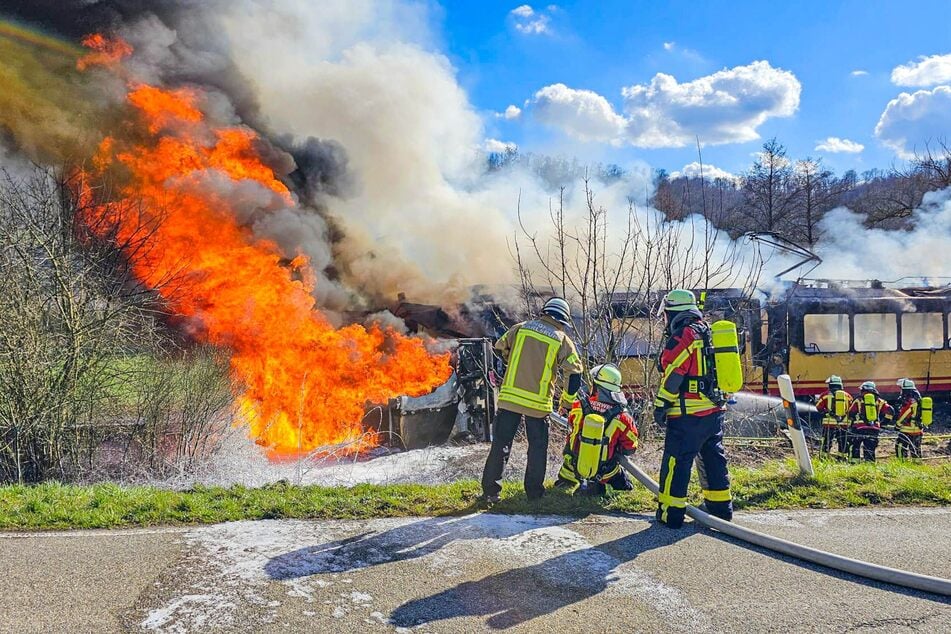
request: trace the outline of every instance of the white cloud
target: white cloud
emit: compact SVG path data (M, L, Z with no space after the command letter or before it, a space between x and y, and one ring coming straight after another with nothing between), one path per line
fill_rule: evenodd
M668 42L664 42L663 44L663 48L668 51L670 51L674 49L676 45L676 43L672 41Z
M851 71L850 75L854 77L865 76L869 74L867 70L860 69L856 69L856 70Z
M846 139L835 137L828 137L827 139L818 142L814 150L832 153L858 153L864 151L864 146L860 143Z
M798 109L801 84L791 72L774 68L764 61L728 69L682 84L670 75L659 73L646 85L630 86L622 90L625 115L618 114L604 97L591 91L573 89L559 83L539 90L530 102L538 119L581 140L595 140L653 148L680 147L694 143L698 135L703 143L718 144L750 141L759 138L757 128L770 117L789 117Z
M679 147L693 143L698 135L703 143L716 144L750 141L759 138L757 128L770 117L789 117L798 109L801 85L791 72L773 68L767 61L757 61L747 65L724 70L681 84L671 75L658 73L649 84L627 87L622 90L628 121L626 135L631 144L647 147Z
M944 55L922 56L917 61L898 66L891 72L891 81L898 86L923 87L951 82L951 54Z
M525 18L531 18L535 13L533 9L530 5L525 4L518 7L512 10L511 13L514 16Z
M509 13L515 20L514 27L521 33L531 35L550 33L550 29L551 13L558 9L555 5L549 5L545 12L540 13L536 11L528 4L524 4L517 7Z
M610 103L602 96L592 91L573 89L560 83L545 87L535 93L531 101L533 108L533 115L543 123L562 130L568 135L583 141L592 141L617 142L623 133L626 122L624 118L616 113Z
M888 103L875 128L875 135L904 158L911 158L916 148L921 149L926 143L946 137L951 131L951 86L939 86L931 90L922 90L911 93L902 93Z
M512 152L517 151L518 147L517 144L510 142L505 142L495 139L489 138L484 141L483 148L486 152L493 153L503 154L507 152Z
M737 176L730 172L709 164L704 164L702 167L702 173L704 178L710 180L721 179L735 181L739 180ZM678 178L682 176L690 178L700 177L701 173L701 164L695 161L684 166L680 171L676 171L671 174L671 178Z
M495 113L496 118L501 118L507 120L513 120L517 119L521 116L522 110L518 106L510 105L502 112Z

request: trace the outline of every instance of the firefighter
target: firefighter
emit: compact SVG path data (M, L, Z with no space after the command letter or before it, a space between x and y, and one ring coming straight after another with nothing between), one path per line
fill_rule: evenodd
M897 458L902 459L907 457L916 458L922 458L921 445L924 428L930 424L930 398L923 399L912 380L906 378L898 381L901 391L895 423L897 433L895 449Z
M848 450L847 434L849 424L847 415L852 399L851 395L844 391L843 382L839 376L833 375L826 380L828 391L820 396L816 404L816 409L822 416L823 435L820 452L831 453L833 441L836 443L838 452L845 455Z
M706 511L725 520L731 520L733 511L726 457L722 441L722 428L726 402L716 385L710 329L697 306L694 294L690 290L678 289L669 292L665 297L663 307L667 325L665 333L666 341L658 359L658 368L661 374L659 388L654 404L654 420L659 424L666 422L667 428L660 474L660 486L656 519L672 528L681 528L685 515L686 497L692 466L696 459Z
M528 443L528 459L524 479L525 491L528 498L537 499L543 495L549 437L547 416L552 412L555 379L559 368L568 376L561 395L560 408L567 408L574 402L576 393L581 386L581 374L583 370L575 345L564 330L571 322L569 305L564 299L556 297L548 300L538 318L515 325L498 340L495 349L507 365L498 398L498 412L495 420L492 443L482 477L483 500L487 505L498 502L504 467L508 460L514 438L523 417L525 421Z
M564 451L564 462L554 486L601 496L616 491L632 489L631 483L619 463L620 456L633 454L638 445L638 433L636 425L627 407L627 400L622 391L622 377L620 369L615 364L602 364L591 369L592 381L590 395L580 394L573 404L568 418L570 427Z
M876 458L875 454L877 447L882 424L890 422L893 416L894 410L886 401L881 398L874 382L866 381L860 387L860 395L852 401L849 411L849 416L851 423L849 430L850 454L852 462L861 459L874 462Z

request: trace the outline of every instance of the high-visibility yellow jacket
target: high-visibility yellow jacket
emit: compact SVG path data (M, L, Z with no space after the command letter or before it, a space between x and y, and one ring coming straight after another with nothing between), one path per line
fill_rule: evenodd
M557 321L545 314L538 318L515 325L497 341L495 348L508 365L499 393L499 408L505 410L536 417L546 416L552 411L556 375L559 368L565 370L566 378L573 374L581 374L583 370L575 345ZM565 394L565 399L569 404L574 398L574 394Z

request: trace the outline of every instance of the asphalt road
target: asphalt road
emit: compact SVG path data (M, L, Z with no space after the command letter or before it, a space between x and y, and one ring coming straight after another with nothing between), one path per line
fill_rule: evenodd
M951 603L944 599L833 573L758 550L692 526L674 532L645 517L592 516L582 519L482 514L458 518L385 519L370 521L277 521L241 522L196 528L0 535L0 632L196 632L219 631L255 632L324 631L472 632L493 630L583 632L860 632L951 631ZM737 520L762 531L857 558L934 575L951 576L951 508L748 513Z

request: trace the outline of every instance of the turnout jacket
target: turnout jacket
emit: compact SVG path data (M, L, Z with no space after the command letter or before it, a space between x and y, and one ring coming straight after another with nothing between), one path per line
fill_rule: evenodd
M854 398L847 414L852 421L851 427L856 430L860 431L879 432L882 422L886 422L891 421L894 415L894 409L883 399L877 396L876 403L876 411L877 415L874 421L866 420L864 413L864 402L861 396Z
M575 345L557 321L545 314L538 318L515 325L496 342L495 349L506 363L507 367L498 397L500 409L539 418L545 417L552 412L556 377L559 368L565 370L567 387L567 378L574 374L580 375L583 370ZM570 403L574 398L574 394L568 394L566 400Z
M627 409L623 409L620 413L607 423L604 435L608 441L603 445L598 478L601 482L606 482L615 476L621 469L617 459L622 455L630 455L638 448L638 430L635 422ZM569 413L569 433L566 439L565 454L576 461L580 448L582 422L584 418L581 400L576 398ZM586 397L593 411L604 415L617 405L612 402L601 402L596 394Z
M920 406L919 400L913 397L906 397L900 402L898 413L895 419L895 427L897 431L909 435L921 435L923 432L923 428L918 418L918 413Z
M830 427L842 426L844 427L849 425L848 414L853 398L850 394L846 393L846 415L842 420L838 420L834 413L834 402L835 392L826 392L820 396L816 404L816 409L822 416L822 422L823 426Z
M683 319L679 316L672 321L670 332L658 360L658 368L661 374L660 384L654 406L666 410L669 419L687 415L700 417L725 410L725 404L714 403L703 391L705 382L710 380L708 375L714 368L707 368L702 330L710 328L703 321L699 313L689 313Z

